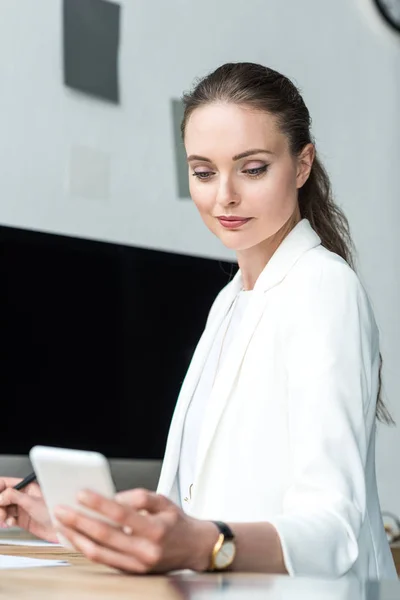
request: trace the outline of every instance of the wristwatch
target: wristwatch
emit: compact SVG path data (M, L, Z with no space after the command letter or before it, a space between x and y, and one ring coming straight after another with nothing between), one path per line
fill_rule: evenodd
M228 525L219 521L213 521L220 533L211 555L209 571L221 571L227 569L232 563L235 557L236 551L235 537L232 531Z

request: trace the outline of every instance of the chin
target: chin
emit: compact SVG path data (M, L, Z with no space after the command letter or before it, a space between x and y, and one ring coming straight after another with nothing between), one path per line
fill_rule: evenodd
M258 244L252 240L244 239L244 236L241 236L239 232L236 232L236 235L232 232L228 235L217 235L222 244L227 248L236 252L240 251L244 251L253 247Z

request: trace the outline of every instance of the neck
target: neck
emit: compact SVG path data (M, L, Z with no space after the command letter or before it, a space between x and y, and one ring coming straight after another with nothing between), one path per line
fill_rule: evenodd
M238 263L241 273L243 285L243 289L248 291L253 290L255 284L259 276L277 249L285 238L301 219L300 211L298 207L289 219L277 233L270 237L260 244L247 250L237 252Z

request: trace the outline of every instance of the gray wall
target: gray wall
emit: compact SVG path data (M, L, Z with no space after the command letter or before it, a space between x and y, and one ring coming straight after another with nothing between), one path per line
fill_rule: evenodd
M61 72L61 0L0 0L0 75L2 84L0 98L0 223L214 257L232 257L205 229L190 201L177 200L170 101L190 86L193 79L226 61L248 60L265 63L284 72L299 82L314 119L314 130L320 152L330 172L339 202L343 205L349 217L359 251L361 274L371 295L382 334L382 348L385 360L385 390L395 417L400 421L400 385L398 377L400 328L398 313L400 297L398 268L400 207L398 191L398 166L400 162L400 40L385 27L372 7L372 0L205 0L200 4L186 0L154 1L124 0L120 62L122 106L118 107L92 100L63 88ZM383 507L400 513L400 484L398 460L400 453L400 429L381 429L378 446L378 474ZM70 169L78 155L84 168L109 165L109 178L103 182L106 198L98 199L89 192L83 197L74 193L81 174Z
M138 460L110 459L110 466L111 472L117 491L138 487L152 490L156 490L161 467L161 461L151 460ZM24 456L8 455L0 455L0 476L7 477L24 477L33 470L29 458Z

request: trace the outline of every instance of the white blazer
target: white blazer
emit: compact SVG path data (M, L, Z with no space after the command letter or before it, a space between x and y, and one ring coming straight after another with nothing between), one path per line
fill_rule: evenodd
M201 429L191 502L186 511L197 518L238 522L272 522L281 540L286 567L290 575L337 577L349 572L363 578L396 578L395 568L383 527L375 477L375 440L379 355L378 332L367 297L356 275L341 258L325 249L307 220L302 220L283 241L257 280L250 302L216 379ZM206 327L197 347L181 390L171 425L158 490L179 504L177 473L185 415L215 335L242 284L240 270L232 281L220 292L211 309Z

